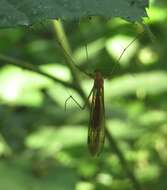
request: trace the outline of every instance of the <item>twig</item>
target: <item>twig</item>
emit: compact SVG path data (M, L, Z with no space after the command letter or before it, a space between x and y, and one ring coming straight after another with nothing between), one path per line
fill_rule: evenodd
M66 63L71 72L73 79L73 84L77 89L78 92L84 101L88 98L87 97L80 84L80 81L78 76L77 71L74 65L74 62L72 58L72 52L70 46L68 42L67 37L62 24L60 20L54 20L53 23L55 35L56 39L63 54L66 61Z
M75 85L72 84L61 80L51 75L44 72L40 69L37 67L35 67L31 64L27 62L14 58L13 58L0 54L0 60L9 64L11 64L22 68L27 70L32 71L39 74L44 76L54 81L55 82L59 83L64 86L69 88L76 89L77 89Z
M109 145L111 148L117 155L119 159L121 164L127 175L131 181L133 186L135 190L141 190L140 184L132 171L131 169L130 171L130 167L129 167L127 162L122 151L121 150L118 146L116 141L110 133L108 129L107 128L106 126L106 131L105 131L107 139L109 143Z
M79 83L79 78L75 68L73 64L72 56L72 52L70 46L68 42L67 37L64 30L63 26L60 20L54 20L53 22L55 34L56 39L60 47L60 49L61 49L67 64L71 72L74 79L75 83ZM67 53L67 54L65 53L66 51ZM69 55L71 56L66 56Z

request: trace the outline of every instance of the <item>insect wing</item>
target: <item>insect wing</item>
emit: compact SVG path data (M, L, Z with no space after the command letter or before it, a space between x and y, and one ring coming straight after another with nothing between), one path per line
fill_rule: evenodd
M103 87L99 88L94 88L93 91L91 108L90 113L90 120L88 132L88 146L91 154L94 156L100 153L102 149L104 144L105 135L105 128L104 130L105 124L105 119L104 100L104 91Z

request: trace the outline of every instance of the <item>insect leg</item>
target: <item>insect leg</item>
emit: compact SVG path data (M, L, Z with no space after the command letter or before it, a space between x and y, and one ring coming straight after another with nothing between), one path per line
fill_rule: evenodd
M83 106L82 106L73 98L74 97L70 95L66 100L65 103L65 112L67 109L67 103L71 98L81 110L85 109L86 105L87 105L90 103L88 102L91 95L93 91L94 87L93 87L90 92L87 98L87 100Z

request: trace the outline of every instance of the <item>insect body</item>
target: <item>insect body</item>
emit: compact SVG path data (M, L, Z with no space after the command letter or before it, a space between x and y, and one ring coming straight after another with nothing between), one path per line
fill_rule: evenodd
M104 91L103 78L100 72L96 72L94 81L94 85L92 91L92 100L90 108L90 121L88 131L88 145L90 152L93 156L99 154L101 151L103 147L105 138L105 116L104 97Z

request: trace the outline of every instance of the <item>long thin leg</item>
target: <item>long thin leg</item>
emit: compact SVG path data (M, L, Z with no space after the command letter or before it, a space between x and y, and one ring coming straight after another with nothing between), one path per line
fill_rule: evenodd
M66 100L65 103L65 112L67 109L67 104L70 99L72 99L81 110L85 109L85 108L88 103L90 97L94 89L94 85L90 92L87 98L87 100L83 106L82 106L73 98L74 97L70 95Z
M108 78L111 78L112 76L112 75L118 66L119 63L121 59L126 51L136 40L140 38L142 33L144 33L144 30L143 32L137 35L128 45L124 48L116 62L111 71Z

